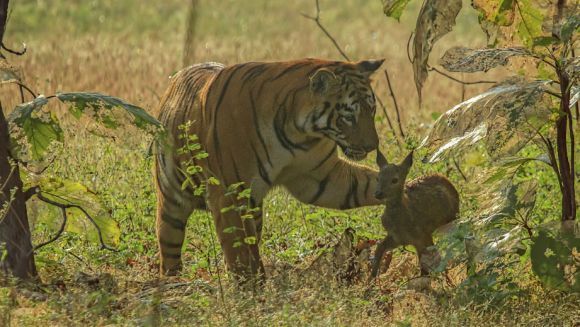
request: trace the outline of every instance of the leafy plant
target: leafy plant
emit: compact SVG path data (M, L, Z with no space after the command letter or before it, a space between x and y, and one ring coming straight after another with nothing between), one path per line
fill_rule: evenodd
M85 117L108 129L114 129L124 126L134 126L154 135L159 135L162 131L161 124L141 108L115 97L91 92L76 92L60 93L50 96L38 95L22 83L21 74L3 58L0 67L0 83L19 85L22 101L10 114L7 120L0 107L0 135L2 142L0 149L0 244L3 249L0 266L20 278L36 278L36 272L33 251L58 239L68 226L69 230L84 230L81 218L86 218L94 228L102 248L112 249L108 244L116 245L119 241L120 233L118 226L100 200L98 195L82 184L45 173L46 165L39 173L27 168L37 165L42 162L55 144L63 144L64 132L55 113L45 107L52 98L71 105L68 112L77 119ZM32 248L26 203L31 197L36 197L43 202L59 208L62 214L62 223L56 235L49 240ZM34 97L29 103L24 101L24 89ZM6 16L0 15L0 30L4 31ZM7 13L8 2L3 0L1 13Z
M497 264L495 259L516 252L523 255L526 245L531 241L533 270L547 286L563 285L561 266L571 262L571 249L548 237L541 224L533 219L537 189L544 186L532 180L517 181L516 177L524 171L523 167L533 163L548 164L554 173L561 196L561 218L563 222L575 219L577 214L575 157L576 145L572 111L580 98L579 77L580 61L574 53L580 24L577 2L564 1L512 0L475 1L471 4L479 13L479 22L488 38L488 48L480 49L454 47L446 51L439 63L446 71L466 73L485 72L517 60L526 63L534 63L537 68L521 73L495 85L487 91L457 105L439 117L421 145L426 151L425 162L434 162L448 158L473 157L473 153L480 153L479 169L472 176L481 188L474 194L479 201L479 208L468 221L474 233L465 236L480 240L474 251L485 264L483 270ZM424 0L418 17L413 43L413 65L415 80L420 99L422 86L429 70L440 71L429 65L428 58L433 45L439 37L450 31L461 6L461 1L446 1ZM398 19L406 3L399 1L384 1L386 15ZM556 254L550 260L539 255L549 245Z

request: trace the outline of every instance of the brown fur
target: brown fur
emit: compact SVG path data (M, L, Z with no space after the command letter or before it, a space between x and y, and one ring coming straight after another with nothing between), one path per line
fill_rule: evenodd
M196 64L175 74L160 104L160 120L169 131L170 146L158 147L156 162L156 181L158 192L157 230L161 256L161 274L176 274L181 264L181 252L187 219L194 209L211 209L228 268L236 275L246 277L264 273L258 247L261 234L261 210L253 213L254 219L241 219L240 212L233 210L222 212L222 208L249 204L227 194L227 185L242 182L244 188L251 188L250 206L261 209L263 197L275 186L283 186L301 201L325 207L346 209L367 205L379 204L372 194L376 185L377 171L338 158L337 144L342 148L346 156L354 160L361 160L378 145L378 137L374 125L375 101L369 78L383 61L340 62L311 59L283 62L252 62L225 67L217 63ZM191 190L180 190L184 179L182 163L189 158L174 151L183 146L178 127L188 121L192 121L189 133L198 135L202 149L210 156L195 163L203 168L203 175L193 177L198 185L210 176L216 178L221 184L208 186L206 198L193 196ZM248 245L243 241L249 237L256 237L257 243ZM231 227L236 227L233 233L223 232Z
M410 245L415 246L421 267L421 274L426 275L434 263L426 263L426 255L433 244L432 234L435 230L449 223L457 218L459 213L459 194L448 179L440 175L431 175L420 177L409 182L404 182L412 164L412 151L400 165L388 164L381 154L377 154L377 163L380 167L378 188L375 195L385 201L386 207L382 217L383 227L388 231L388 235L377 247L371 278L376 277L381 260L385 252L400 246ZM438 253L433 254L438 261Z

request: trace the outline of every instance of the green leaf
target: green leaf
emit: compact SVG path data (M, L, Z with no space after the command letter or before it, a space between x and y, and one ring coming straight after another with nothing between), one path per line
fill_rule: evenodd
M419 97L421 103L421 93L422 87L428 75L428 59L433 46L438 40L452 30L455 23L455 19L462 7L462 0L425 0L422 7L417 20L413 44L414 54L413 63L414 79Z
M480 12L482 19L485 19L487 21L500 26L508 26L513 24L514 20L515 0L472 0L472 6Z
M521 16L521 20L518 24L516 31L520 39L526 47L531 48L538 45L535 40L541 41L540 37L545 36L543 34L542 25L545 19L544 12L531 0L518 0L518 12Z
M551 288L562 290L569 290L580 291L580 276L580 272L575 265L573 251L577 253L580 249L580 237L577 235L559 232L559 231L554 232L541 228L537 236L532 239L531 256L532 270L544 285Z
M254 236L249 236L244 238L244 243L251 245L253 245L257 243L257 238Z
M24 157L29 152L33 160L40 160L53 141L63 142L63 132L57 119L53 114L42 110L42 107L47 104L48 100L45 96L41 95L29 102L18 105L11 113L8 117L8 120L11 124L11 136L13 139L12 144L18 148L20 152L24 152L18 157Z
M571 15L562 25L560 31L560 38L563 42L567 43L568 42L572 39L573 34L577 31L580 26L580 16L576 15Z
M391 17L397 20L399 22L402 15L402 14L410 0L383 0L383 10L385 14L387 17Z
M57 98L63 102L68 103L72 103L71 112L74 116L78 118L83 114L89 114L99 122L108 128L114 129L122 125L122 119L112 111L115 108L123 109L124 113L128 113L131 118L130 123L139 128L147 131L151 133L157 133L161 127L161 123L156 119L151 116L143 109L135 105L126 102L121 99L114 97L97 93L85 92L69 92L65 93L58 93Z
M508 59L514 56L526 56L531 54L523 48L509 48L471 49L463 47L454 47L447 50L444 55L440 60L440 64L447 70L451 72L465 72L469 73L487 71L498 66L504 66L508 63Z
M120 238L120 229L116 221L114 221L96 193L80 183L51 176L42 176L34 181L40 188L42 195L46 198L59 204L81 206L92 217L101 230L105 243L113 246L118 245ZM71 208L66 211L70 213L70 221L67 226L67 230L83 234L88 233L89 237L94 240L98 240L98 236L97 231L80 210L76 208Z

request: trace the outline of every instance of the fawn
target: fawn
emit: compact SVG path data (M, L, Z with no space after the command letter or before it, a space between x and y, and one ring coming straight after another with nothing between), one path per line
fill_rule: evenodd
M427 275L430 267L426 263L429 253L427 248L433 245L432 233L440 227L449 223L458 217L459 209L459 196L457 191L448 179L440 175L431 175L420 177L406 183L406 178L413 162L413 151L399 164L389 164L383 155L377 150L377 164L380 169L375 197L380 200L384 199L386 207L381 219L383 227L388 231L387 237L377 245L374 263L370 278L372 279L376 277L382 259L385 252L404 245L411 245L415 247L420 263L422 276ZM438 261L438 253L435 253Z

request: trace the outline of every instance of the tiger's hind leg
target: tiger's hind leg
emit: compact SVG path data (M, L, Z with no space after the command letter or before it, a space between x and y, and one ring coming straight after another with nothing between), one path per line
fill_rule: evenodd
M195 209L203 210L207 208L204 197L194 196L190 189L181 190L181 184L178 177L180 177L179 172L168 168L160 169L159 161L156 165L157 203L157 213L156 222L157 236L160 253L160 274L163 276L172 276L178 274L181 268L182 264L181 256L185 235L186 224L189 217Z

